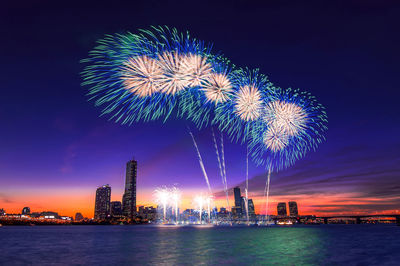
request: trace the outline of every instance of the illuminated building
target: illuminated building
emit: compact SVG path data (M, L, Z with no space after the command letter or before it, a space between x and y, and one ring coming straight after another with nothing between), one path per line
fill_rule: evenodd
M136 213L136 189L137 167L137 161L133 160L127 161L126 170L125 191L123 195L122 201L122 205L123 215L128 218L133 218L133 217Z
M240 189L239 187L235 187L234 190L234 195L235 205L233 205L237 208L241 208L241 200L242 202Z
M118 217L122 216L122 203L119 201L112 201L111 204L111 216L114 217Z
M293 201L292 201L288 203L289 205L289 210L290 216L295 217L299 216L298 215L298 210L297 203Z
M235 204L232 208L232 213L238 216L241 215L242 215L242 209L243 197L242 199L240 189L239 187L235 187L234 190L234 196Z
M57 212L45 211L46 212L41 212L39 218L46 219L59 219L60 217Z
M0 216L4 216L6 213L4 209L0 209Z
M252 199L248 199L248 208L249 216L254 216L255 214L255 209L254 204Z
M279 204L278 202L277 209L278 216L287 216L287 213L286 202L280 202Z
M98 220L103 220L109 217L111 213L110 212L111 187L108 185L104 185L102 186L97 188L96 193L95 205L95 209L94 218Z
M31 212L29 207L24 207L22 210L22 215L29 215Z
M84 219L83 215L79 212L75 214L75 221L82 221Z
M143 218L143 219L154 220L156 219L157 213L157 209L151 206L149 207L139 206L138 211L139 216Z

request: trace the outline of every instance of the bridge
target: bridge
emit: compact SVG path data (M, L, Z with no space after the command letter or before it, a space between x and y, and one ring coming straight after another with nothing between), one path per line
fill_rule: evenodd
M318 217L318 216L315 218L323 219L325 224L327 224L329 219L340 218L354 219L356 220L356 224L360 224L362 218L370 218L379 217L396 218L396 224L399 225L400 225L400 214L376 214L372 215L348 215L330 216L322 216Z

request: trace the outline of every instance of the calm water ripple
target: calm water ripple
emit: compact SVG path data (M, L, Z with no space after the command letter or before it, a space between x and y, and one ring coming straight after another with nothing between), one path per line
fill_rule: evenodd
M0 265L215 265L219 264L242 265L400 265L400 227L393 225L322 225L316 226L272 227L267 228L225 227L204 228L194 227L116 226L60 226L10 227L5 226L0 228Z

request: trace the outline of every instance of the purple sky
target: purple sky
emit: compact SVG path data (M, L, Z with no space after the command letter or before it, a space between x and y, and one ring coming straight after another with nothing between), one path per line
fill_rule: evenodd
M306 4L277 3L260 6L243 1L225 4L204 1L193 6L150 2L128 6L124 4L58 6L52 1L43 1L39 4L18 2L4 7L0 12L2 32L1 52L0 143L0 207L18 210L38 197L49 198L66 194L94 196L96 186L108 183L112 185L114 195L122 194L125 162L134 156L139 162L138 187L144 194L158 186L178 184L182 190L206 190L206 186L184 121L140 123L127 127L107 121L86 97L79 74L83 67L79 62L104 34L137 30L152 25L167 25L190 31L192 35L200 39L213 42L215 51L221 51L238 66L259 67L277 86L302 88L311 92L327 109L329 120L327 139L315 153L311 153L293 167L273 175L271 192L276 200L292 198L304 203L304 209L311 212L330 208L338 213L344 210L389 211L399 209L400 188L399 175L400 125L398 102L399 97L398 80L399 45L398 24L399 4L391 1L338 1L330 4L317 1ZM200 131L194 130L214 190L218 191L222 188L213 147L210 128ZM244 182L245 147L226 142L228 185L233 186ZM263 169L251 165L251 190L254 197L262 193L264 180ZM316 194L320 202L311 203L312 196ZM47 208L44 204L37 203L38 208ZM342 193L341 202L334 197Z

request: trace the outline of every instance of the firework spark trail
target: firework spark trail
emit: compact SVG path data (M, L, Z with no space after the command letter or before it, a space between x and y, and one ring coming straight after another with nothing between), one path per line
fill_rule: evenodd
M249 149L247 144L246 161L246 180L245 197L246 201L245 202L246 214L247 220L248 225L249 223L249 218L248 201L248 172L249 163L248 161Z
M211 221L211 200L210 195L207 199L207 203L208 219L208 223L212 222Z
M205 180L207 184L210 195L212 195L212 192L208 177L207 173L206 172L202 158L196 142L194 136L190 130L189 128L189 134L191 135L195 149L196 149L199 161L200 166L202 170Z
M171 199L173 204L175 208L175 221L177 225L179 221L179 217L178 208L179 202L181 195L179 188L173 187L170 192Z
M228 210L230 210L231 209L229 204L228 189L226 174L225 163L224 152L223 135L221 131L221 153L222 163L224 178L224 183L225 187L226 195L228 206Z
M170 197L170 193L168 189L166 187L162 187L155 190L156 202L162 204L163 208L163 221L165 224L166 220L166 210L168 202Z
M203 208L204 200L202 196L197 196L194 200L197 204L199 208L199 219L201 225L202 223L202 216Z
M266 213L267 221L266 220L267 224L269 219L268 211L269 197L270 181L271 169L270 171L269 169L267 178L266 183L266 185L264 191L264 200L266 197Z
M212 132L214 144L216 151L217 158L220 172L221 177L223 186L224 186L224 191L226 195L226 199L228 208L229 208L229 199L227 187L225 180L221 163L220 154L219 156L219 151L216 139L213 128L212 131Z

